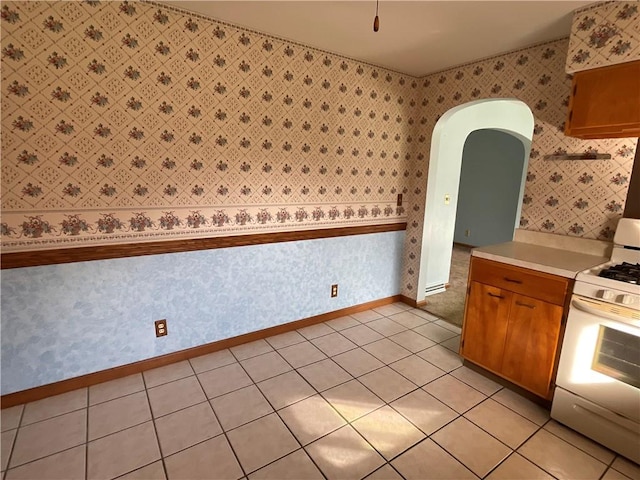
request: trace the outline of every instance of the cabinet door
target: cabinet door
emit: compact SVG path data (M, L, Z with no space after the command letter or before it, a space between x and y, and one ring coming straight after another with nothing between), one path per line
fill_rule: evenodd
M507 331L508 319L512 293L499 288L472 281L470 285L462 340L461 356L493 372L500 372Z
M634 137L640 136L640 61L634 61L611 66L577 72L574 77L568 117L565 130L566 135L585 139L592 138Z
M559 337L563 311L562 307L521 295L514 294L510 311L509 323L504 350L504 357L502 365L502 372L505 377L517 384L545 398L549 398L550 390L550 381L552 377Z

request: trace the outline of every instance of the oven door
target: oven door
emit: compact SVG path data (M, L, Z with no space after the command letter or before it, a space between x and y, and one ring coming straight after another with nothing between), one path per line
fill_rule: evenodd
M640 312L623 306L615 305L574 294L568 316L556 381L558 386L635 422L640 422Z

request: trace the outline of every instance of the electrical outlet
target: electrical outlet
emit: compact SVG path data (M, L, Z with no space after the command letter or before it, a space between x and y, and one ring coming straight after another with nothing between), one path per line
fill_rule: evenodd
M402 195L401 193L397 195L397 206L402 206L403 198L403 193Z
M155 321L155 329L156 337L166 336L168 334L167 325L167 320L165 319L161 319L163 320L159 320Z
M466 230L465 231L465 237L469 237L470 235L470 230L468 229Z
M331 297L337 297L338 295L338 284L335 284L331 286Z

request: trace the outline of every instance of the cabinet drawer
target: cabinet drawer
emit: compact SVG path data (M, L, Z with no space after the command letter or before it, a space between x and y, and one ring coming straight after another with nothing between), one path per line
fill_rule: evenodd
M476 257L472 257L470 280L490 285L558 305L563 306L569 283L568 279L561 277L501 263Z

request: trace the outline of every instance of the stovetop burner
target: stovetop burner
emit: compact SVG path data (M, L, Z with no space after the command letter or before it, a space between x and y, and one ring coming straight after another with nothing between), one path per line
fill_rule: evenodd
M625 262L611 266L599 272L598 276L624 282L633 284L640 285L640 264L636 264Z

